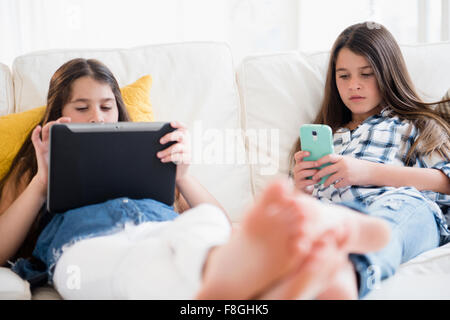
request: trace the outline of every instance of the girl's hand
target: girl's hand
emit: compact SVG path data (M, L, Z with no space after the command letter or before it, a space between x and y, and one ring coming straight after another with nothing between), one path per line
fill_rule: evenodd
M331 176L325 181L324 186L327 187L333 183L337 182L333 187L340 188L348 186L357 185L361 186L363 185L371 185L371 174L374 163L364 160L353 158L355 157L332 154L320 158L317 162L318 166L328 163L332 163L332 164L322 169L314 175L313 179L319 179L331 173Z
M305 157L309 156L309 152L305 151L299 151L294 154L295 164L293 169L294 181L295 187L299 190L311 194L313 189L311 187L319 181L318 179L307 179L307 177L313 176L320 171L314 168L318 167L317 162L313 161L302 161Z
M165 135L160 139L160 144L165 144L172 141L178 142L165 149L157 153L157 157L161 159L162 162L173 162L177 165L176 180L178 181L186 176L191 160L191 154L189 134L186 126L178 122L171 122L171 126L176 129L178 129Z
M43 128L39 125L32 131L31 139L34 147L37 161L38 169L35 178L42 187L42 194L46 195L47 191L48 177L49 148L49 138L50 130L51 126L57 123L67 123L71 122L71 118L67 117L61 117L55 121L51 121L45 124Z

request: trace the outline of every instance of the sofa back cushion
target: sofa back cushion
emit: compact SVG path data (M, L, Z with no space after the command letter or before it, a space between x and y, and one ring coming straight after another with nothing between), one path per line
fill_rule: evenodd
M243 125L247 131L279 129L279 148L277 152L272 152L268 149L269 143L259 143L257 148L254 143L255 139L247 136L247 143L250 153L254 150L263 161L250 162L252 175L251 179L254 192L258 194L268 182L278 176L286 176L288 172L288 156L295 141L298 137L300 125L311 122L319 110L322 98L329 57L329 52L304 53L300 52L284 52L286 53L256 55L245 58L237 69L237 75L243 114ZM430 102L440 100L450 86L450 41L441 43L401 46L407 67L418 92L422 99ZM267 163L271 163L271 167L279 170L263 170Z
M57 68L70 59L78 57L99 59L110 68L121 86L131 83L142 76L148 74L152 76L151 100L155 121L168 121L177 120L186 124L191 133L192 162L190 172L221 202L230 215L233 221L239 220L242 209L251 199L249 179L249 168L246 163L226 162L223 155L230 152L245 158L245 151L242 141L239 141L240 125L239 98L235 80L235 75L230 48L226 44L213 42L194 42L190 43L155 45L126 49L78 50L59 50L34 53L19 57L13 62L13 77L16 102L16 112L22 111L45 104L50 79ZM235 133L234 149L224 150L226 132Z
M14 111L14 102L13 85L12 78L9 67L1 63L0 64L0 116L8 114Z
M288 164L287 155L299 134L299 127L303 123L312 121L317 112L321 100L323 84L317 71L309 64L304 55L298 52L289 52L276 54L252 56L245 58L238 68L237 72L243 115L243 125L246 136L246 142L248 150L252 176L251 175L252 188L255 194L259 193L264 186L270 181L286 174L288 170Z

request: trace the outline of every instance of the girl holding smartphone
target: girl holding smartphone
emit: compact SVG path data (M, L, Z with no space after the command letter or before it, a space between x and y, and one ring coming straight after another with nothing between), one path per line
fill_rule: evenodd
M346 280L334 284L335 292L341 292L341 297L354 296L356 288L361 298L372 289L370 280L374 273L379 274L381 280L393 275L400 264L426 251L448 242L450 233L445 219L450 203L450 125L441 113L434 108L435 103L425 103L418 96L411 81L399 47L391 33L384 27L370 28L368 23L359 23L346 28L336 40L332 49L326 78L324 100L314 123L327 125L332 128L335 152L316 161L303 161L308 153L302 150L298 140L291 154L291 175L298 190L310 193L319 200L359 207L370 216L380 217L392 226L392 236L388 246L376 253L350 255ZM323 184L318 184L319 180L329 175ZM319 170L315 169L327 163L332 164Z

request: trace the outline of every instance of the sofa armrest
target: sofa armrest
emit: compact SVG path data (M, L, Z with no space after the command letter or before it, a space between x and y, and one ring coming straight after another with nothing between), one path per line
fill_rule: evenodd
M18 276L18 275L8 268L0 267L0 300L31 300L31 293L29 283Z

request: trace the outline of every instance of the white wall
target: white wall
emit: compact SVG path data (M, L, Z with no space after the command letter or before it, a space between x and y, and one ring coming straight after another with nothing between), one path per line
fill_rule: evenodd
M0 0L0 62L11 65L14 57L34 51L58 48L99 48L128 47L160 43L202 40L225 41L231 45L236 65L245 55L262 52L285 51L299 49L308 51L328 50L339 33L350 24L367 20L374 20L383 24L390 30L401 44L444 40L448 39L449 0L258 0Z

